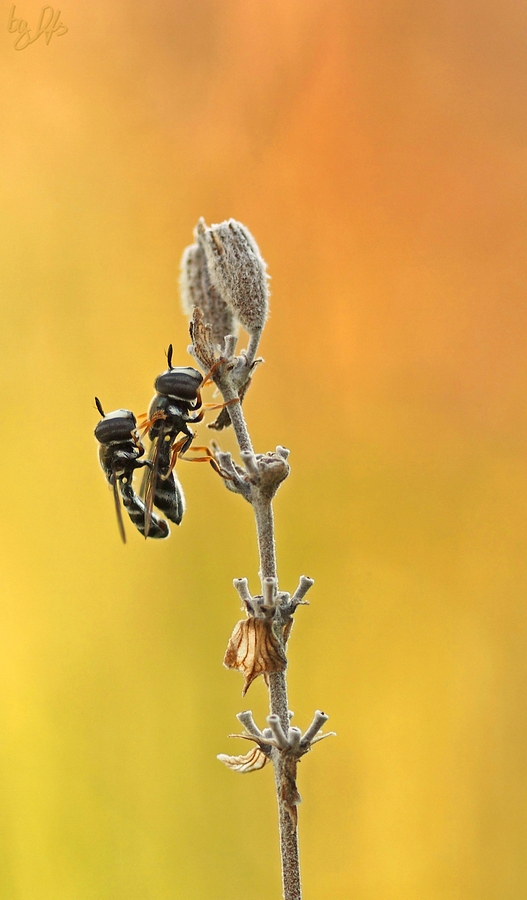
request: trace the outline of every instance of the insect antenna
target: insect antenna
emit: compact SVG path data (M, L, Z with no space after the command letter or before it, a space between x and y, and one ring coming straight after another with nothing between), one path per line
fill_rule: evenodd
M99 412L104 419L105 415L105 414L100 401L99 398L95 397L95 403L97 408Z
M170 369L172 368L172 364L173 346L174 345L170 344L167 351L167 356L168 368Z

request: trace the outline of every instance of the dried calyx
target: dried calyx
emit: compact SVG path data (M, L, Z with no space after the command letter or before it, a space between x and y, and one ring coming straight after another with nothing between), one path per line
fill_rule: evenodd
M304 597L314 581L303 575L298 587L292 598L288 592L277 591L276 578L264 578L262 595L253 596L249 593L247 578L235 579L234 583L248 616L236 624L229 640L223 663L228 668L238 669L244 677L243 696L257 676L263 675L267 683L269 675L286 670L287 664L285 649L293 624L293 615L299 605L307 605Z
M251 616L236 623L229 641L223 662L225 667L238 669L244 675L244 684L242 695L246 693L252 682L261 674L267 679L268 675L277 672L284 671L287 665L283 642L273 628L273 620L266 618L258 618Z
M216 757L232 770L244 773L256 771L262 768L277 755L281 757L284 771L283 790L283 801L292 820L296 825L297 807L301 800L296 784L296 772L298 760L304 755L317 743L330 736L334 736L335 732L319 733L329 717L323 712L317 710L310 725L304 733L299 728L290 725L287 729L283 727L279 717L271 714L267 718L268 727L260 731L253 718L252 712L248 710L238 714L237 718L246 729L245 733L229 735L253 742L257 745L244 755L233 756L221 753ZM294 714L289 711L289 722Z

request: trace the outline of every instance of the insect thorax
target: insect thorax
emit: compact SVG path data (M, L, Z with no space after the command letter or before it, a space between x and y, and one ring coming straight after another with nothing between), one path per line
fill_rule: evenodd
M164 413L164 418L158 418L153 424L149 432L149 436L152 440L158 436L161 432L175 436L180 432L184 432L188 429L186 423L189 421L191 405L186 402L174 397L156 394L152 401L149 409L148 418L153 418L155 414L160 412Z

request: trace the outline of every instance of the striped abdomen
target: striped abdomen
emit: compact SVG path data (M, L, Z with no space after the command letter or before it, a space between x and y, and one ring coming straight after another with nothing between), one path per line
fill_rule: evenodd
M131 483L120 480L119 485L120 491L124 506L132 522L143 536L145 532L145 504L137 495L134 491ZM148 538L160 539L168 537L170 532L167 522L152 513L150 519L148 533Z
M183 492L179 481L172 471L166 478L159 476L156 481L153 503L170 521L178 525L180 524L185 510L185 501Z

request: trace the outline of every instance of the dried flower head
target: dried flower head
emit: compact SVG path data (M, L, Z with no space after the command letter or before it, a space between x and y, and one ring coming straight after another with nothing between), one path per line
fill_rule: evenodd
M238 323L233 311L218 294L216 290L211 284L206 262L205 254L201 246L196 243L187 247L182 255L181 266L180 286L183 311L190 317L197 306L202 310L205 322L211 325L211 336L214 344L222 348L226 334L237 334L238 328Z
M261 674L265 676L277 672L284 671L287 665L287 658L273 630L273 623L271 619L250 617L237 623L230 638L223 662L226 667L238 669L243 675L245 680L242 696L246 693L252 682Z
M196 229L197 240L205 255L210 282L217 293L231 309L239 321L250 335L259 334L262 330L268 315L268 299L269 295L265 263L254 239L248 229L241 223L233 219L207 227L203 219L200 219Z

